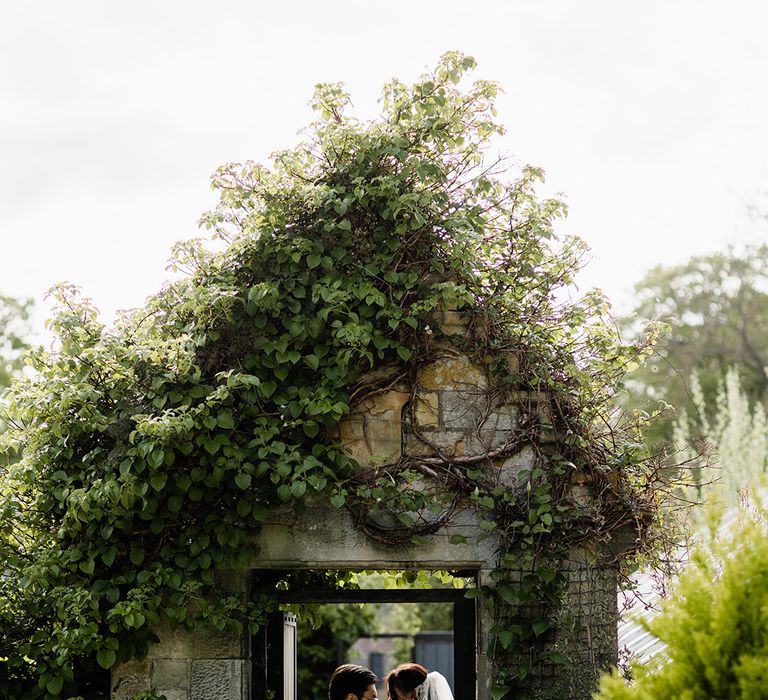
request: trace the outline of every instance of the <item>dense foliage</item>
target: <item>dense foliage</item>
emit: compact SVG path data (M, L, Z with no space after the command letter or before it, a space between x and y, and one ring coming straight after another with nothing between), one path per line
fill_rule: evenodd
M707 697L764 697L739 669L739 648L755 651L754 633L763 636L768 629L762 608L768 590L759 590L768 583L764 575L753 577L754 568L765 566L765 546L753 540L764 537L764 490L768 460L768 435L765 412L760 402L751 403L734 367L723 376L715 397L707 402L695 374L690 381L693 412L682 411L676 418L672 441L690 466L690 486L681 493L681 502L699 503L686 511L688 530L698 549L691 559L681 538L673 558L679 560L674 572L687 565L692 570L684 574L681 582L661 580L665 588L676 588L676 595L663 604L663 609L650 614L666 618L648 622L641 623L669 647L666 652L645 668L636 663L629 675L637 678L637 685L624 688L618 677L604 681L604 698ZM757 650L757 661L768 668L768 652ZM730 570L726 573L721 564L727 559ZM710 669L698 677L702 668L712 665Z
M189 273L108 329L99 322L94 308L71 287L59 287L52 329L59 339L55 351L35 355L33 375L16 384L6 404L18 428L4 437L23 457L0 481L0 562L0 697L55 698L77 694L95 663L104 668L145 654L158 624L240 629L260 625L271 603L266 596L249 602L214 594L217 570L259 561L252 537L274 506L300 507L309 499L339 508L372 509L383 503L407 513L436 505L412 484L412 470L359 471L329 432L366 390L360 378L379 364L399 366L406 377L429 359L441 309L459 309L473 322L464 349L487 365L497 387L545 392L552 397L552 443L548 460L524 475L520 492L489 484L478 467L447 463L438 466L467 502L474 505L505 543L497 578L493 652L500 659L530 654L549 625L546 615L564 581L555 562L573 543L606 533L651 503L632 491L647 487L643 449L635 434L622 432L608 412L616 387L641 350L620 344L597 292L571 303L567 294L584 248L576 238L556 243L553 226L566 209L559 199L537 199L534 187L543 174L531 166L501 181L506 165L483 159L490 139L503 131L494 119L495 84L481 81L465 89L456 86L475 61L453 52L411 88L394 81L384 88L381 119L365 124L345 115L349 100L339 85L319 85L313 103L320 116L297 148L277 153L272 170L254 163L225 165L212 179L221 201L202 223L226 244L213 253L196 240L178 245L174 264ZM572 512L563 497L576 470L611 486L613 514ZM500 662L494 698L522 684L531 669ZM521 602L538 613L526 622L507 612ZM404 516L402 537L417 542L430 533L409 528ZM523 566L531 569L522 586L506 570Z

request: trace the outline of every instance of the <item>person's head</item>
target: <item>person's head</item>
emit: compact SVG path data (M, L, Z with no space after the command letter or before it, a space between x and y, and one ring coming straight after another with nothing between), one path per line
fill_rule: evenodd
M415 689L426 681L428 670L423 666L416 663L405 663L397 667L388 674L385 679L385 686L389 700L413 700L415 697Z
M376 686L377 678L375 674L366 667L354 664L345 664L338 667L331 676L328 693L329 700L377 700Z

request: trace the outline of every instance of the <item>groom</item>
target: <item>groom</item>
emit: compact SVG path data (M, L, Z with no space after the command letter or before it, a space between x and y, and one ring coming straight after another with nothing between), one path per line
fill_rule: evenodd
M345 664L338 667L331 676L328 693L329 700L378 700L376 688L377 676L366 667L354 664Z

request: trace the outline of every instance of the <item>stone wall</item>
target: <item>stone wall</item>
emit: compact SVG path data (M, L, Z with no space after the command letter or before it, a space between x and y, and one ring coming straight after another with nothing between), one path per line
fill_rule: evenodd
M160 643L152 646L147 659L120 665L113 673L111 697L115 700L131 700L136 694L149 688L171 700L248 700L250 696L250 671L251 667L249 641L222 634L182 631L171 631L166 629L159 632Z

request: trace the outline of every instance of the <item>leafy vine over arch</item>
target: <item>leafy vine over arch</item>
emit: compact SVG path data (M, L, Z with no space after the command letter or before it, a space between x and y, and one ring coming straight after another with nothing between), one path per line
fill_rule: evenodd
M0 514L9 527L0 536L0 695L64 698L81 691L94 664L104 667L145 654L158 623L238 629L262 623L270 602L212 595L217 568L246 566L259 558L252 539L272 507L318 502L352 510L367 533L390 540L428 538L459 502L472 504L503 542L493 595L497 602L495 697L526 684L519 665L503 662L530 653L546 623L546 609L526 621L515 617L521 586L508 576L511 563L532 573L524 595L548 608L555 606L563 580L556 563L576 544L630 522L645 522L653 507L645 450L633 429L620 427L610 414L610 402L628 366L642 360L649 348L623 344L612 328L604 298L597 291L571 302L566 295L586 249L577 238L557 242L553 226L566 209L561 199L536 197L541 170L527 166L511 177L503 160L487 160L489 141L504 131L495 119L496 84L481 80L463 89L459 84L476 62L458 53L447 53L432 72L409 87L395 80L384 87L381 118L362 123L347 115L348 97L339 85L319 85L312 103L319 115L297 148L276 153L272 170L251 162L225 165L212 178L221 202L201 223L226 245L213 253L196 240L177 245L172 264L187 273L109 329L100 324L94 307L69 286L53 290L58 303L51 327L59 339L56 350L31 357L35 372L17 383L4 402L13 429L2 438L22 455L2 476ZM470 455L448 454L438 446L383 464L361 465L345 451L335 430L363 402L391 385L413 386L420 371L450 344L487 373L486 403L521 391L530 405L506 443ZM538 459L513 488L488 479L486 466L515 452L523 442L536 446ZM425 476L443 483L434 517L413 520L436 503L422 488ZM595 500L588 510L573 498L574 475ZM406 423L417 407L413 396L405 399ZM427 446L429 440L410 419L411 432Z

